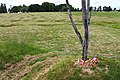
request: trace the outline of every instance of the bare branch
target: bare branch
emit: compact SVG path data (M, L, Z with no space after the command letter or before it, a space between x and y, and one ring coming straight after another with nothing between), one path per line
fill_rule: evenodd
M92 9L90 12L89 21L91 19L92 13Z
M89 13L90 4L90 0L87 0L87 9Z
M90 12L90 0L87 0L87 9L89 17L88 20L90 21L92 14L92 9Z
M88 18L88 37L90 37L90 20L92 15L92 11L90 5L90 0L87 0L87 10L88 16L87 14Z
M70 19L75 32L77 35L82 46L83 46L83 41L81 35L76 26L73 20L70 8L69 9L69 4L68 0L66 0L66 5L69 15L69 17Z

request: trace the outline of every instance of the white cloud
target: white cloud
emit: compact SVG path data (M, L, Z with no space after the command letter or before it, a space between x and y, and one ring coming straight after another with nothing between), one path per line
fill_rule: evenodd
M10 5L17 6L17 5L21 5L26 4L24 5L37 4L42 4L44 2L49 2L57 4L60 4L65 3L65 0L0 0L0 3L6 3L7 7L10 7ZM120 0L91 0L91 6L97 6L95 7L102 6L112 6L114 8L115 7L120 8ZM77 8L81 8L81 0L69 0L70 4L71 4L75 7Z

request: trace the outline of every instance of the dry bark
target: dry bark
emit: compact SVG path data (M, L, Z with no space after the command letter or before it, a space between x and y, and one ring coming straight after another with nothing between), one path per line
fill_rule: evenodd
M90 1L91 0L82 0L82 17L84 28L85 33L84 31L84 37L85 37L83 42L83 40L80 33L77 28L72 17L71 11L69 7L69 3L68 0L66 0L66 4L69 15L69 17L75 32L77 35L82 46L82 60L86 61L87 60L88 50L89 34L90 30L90 25L91 11L90 13L90 17L89 15Z

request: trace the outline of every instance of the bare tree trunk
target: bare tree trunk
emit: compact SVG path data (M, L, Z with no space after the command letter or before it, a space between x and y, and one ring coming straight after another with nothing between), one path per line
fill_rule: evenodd
M90 1L90 0L85 1L87 0L82 0L82 17L84 28L85 33L84 34L84 38L85 36L84 43L81 36L81 35L76 26L72 18L72 15L69 7L69 3L68 0L66 0L66 4L69 15L69 17L71 21L73 27L79 39L82 46L82 60L86 61L87 60L88 50L89 34L89 30L90 24L91 12L89 17L89 15Z
M87 7L86 4L86 0L82 0L82 18L84 26L85 33L85 37L83 47L82 60L86 61L85 60L87 59L88 49L88 43L89 37L87 36L89 36L88 23L88 12L86 8Z

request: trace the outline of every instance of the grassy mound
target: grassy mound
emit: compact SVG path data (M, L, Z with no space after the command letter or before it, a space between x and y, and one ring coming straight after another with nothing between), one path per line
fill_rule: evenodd
M41 77L40 75L39 80L43 79L48 80L97 80L101 79L102 80L119 80L120 71L119 67L120 69L120 63L114 60L103 58L99 58L99 62L95 65L94 66L89 68L81 67L82 68L75 66L74 65L75 59L71 57L70 58L66 58L66 59L61 61L55 65L53 67L50 71L49 69L49 72Z

